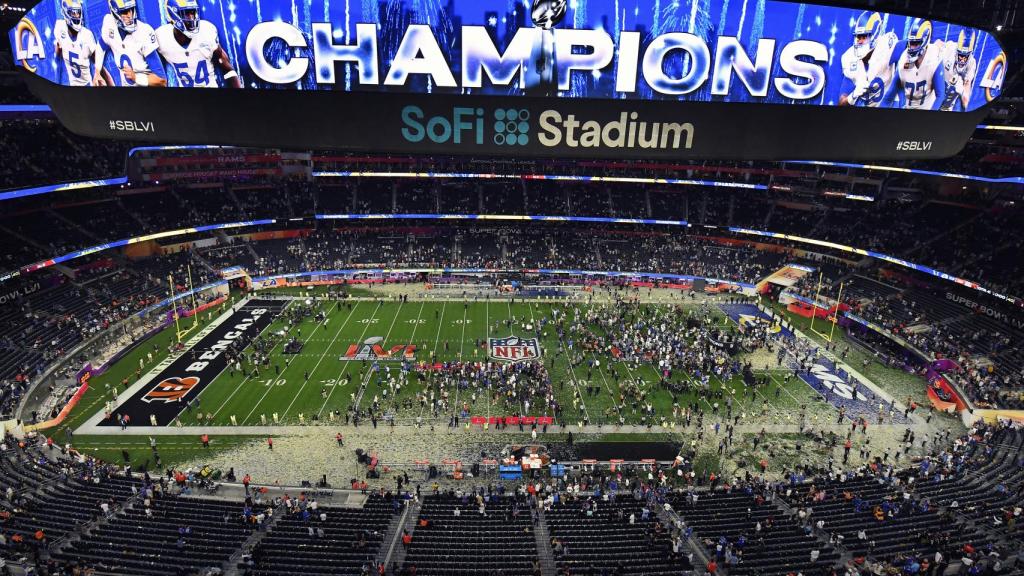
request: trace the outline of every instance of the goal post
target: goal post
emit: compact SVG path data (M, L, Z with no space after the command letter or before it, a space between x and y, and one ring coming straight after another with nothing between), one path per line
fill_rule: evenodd
M188 333L198 328L198 314L192 313L192 323L182 323L180 309L176 303L177 297L173 275L169 273L168 277L169 287L169 293L171 300L171 311L175 325L176 339L180 343ZM195 291L192 283L191 270L191 266L187 266L187 294L190 298L192 309L194 311L198 310Z
M839 283L839 290L834 309L831 313L827 312L834 307L830 306L826 310L826 321L831 324L828 330L828 334L815 328L815 322L821 293L823 278L823 274L819 272L819 279L817 288L814 299L812 303L810 331L816 334L829 343L833 342L835 326L838 322L838 315L842 300L842 296L844 288L844 283Z

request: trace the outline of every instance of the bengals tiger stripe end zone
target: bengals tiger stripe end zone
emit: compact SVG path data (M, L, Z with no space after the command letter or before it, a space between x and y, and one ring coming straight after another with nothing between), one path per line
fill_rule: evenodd
M227 352L232 346L239 351L245 350L259 334L263 332L283 309L286 302L270 300L251 300L207 334L193 347L171 363L146 385L125 400L112 411L113 416L100 421L99 426L119 426L117 415L127 415L133 425L149 425L153 416L159 426L169 425L227 366Z

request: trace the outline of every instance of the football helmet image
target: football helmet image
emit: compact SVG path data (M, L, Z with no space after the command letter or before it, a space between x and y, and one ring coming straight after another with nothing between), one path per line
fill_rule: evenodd
M857 19L853 30L854 40L853 48L855 56L859 59L867 57L874 49L878 40L882 33L883 22L881 15L877 12L863 11Z
M199 5L197 0L166 0L166 13L169 21L174 27L178 31L190 38L194 37L198 32L201 19L199 12Z
M974 31L962 30L961 29L956 46L956 60L955 65L957 72L962 74L966 71L970 59L975 49L976 35Z
M911 25L908 35L906 52L909 58L916 59L930 43L932 32L932 25L930 21L922 18L915 18Z
M75 32L81 31L84 18L82 0L62 0L61 5L61 9L63 17L69 29Z
M131 33L136 30L138 22L138 16L136 2L135 0L108 0L110 11L117 22L119 28L125 32Z

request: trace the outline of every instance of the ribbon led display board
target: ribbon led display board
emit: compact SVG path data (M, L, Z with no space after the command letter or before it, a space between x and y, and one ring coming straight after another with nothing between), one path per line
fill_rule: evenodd
M996 38L983 30L932 20L868 10L771 0L640 0L627 6L616 0L248 0L47 0L30 9L8 34L13 57L62 122L78 132L111 137L196 143L326 147L367 150L563 157L706 157L787 158L936 157L955 153L980 119L987 104L999 95L1009 63Z

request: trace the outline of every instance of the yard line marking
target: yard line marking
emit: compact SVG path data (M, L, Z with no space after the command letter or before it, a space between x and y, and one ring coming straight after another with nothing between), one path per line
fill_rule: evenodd
M531 324L536 331L538 341L543 343L543 338L540 330L540 326L536 323L532 308L530 308L531 320ZM544 398L545 410L545 415L554 416L551 409L550 402L550 398ZM554 397L554 382L551 383L550 393L552 398ZM543 350L542 348L540 362L546 368L543 358ZM527 301L527 302L529 306L529 301ZM550 372L549 374L549 380L550 378ZM524 316L523 320L525 320Z
M434 357L436 356L437 344L438 344L441 327L443 324L446 302L442 302L442 309L440 313L440 318L438 324L437 335L435 336L435 340L431 356Z
M242 420L242 425L244 425L274 387L275 386L272 382L272 386L267 386L267 389L261 397L259 401L254 404L252 409L248 415ZM278 379L286 373L288 369L294 363L291 361L287 361L280 375L276 375L274 380ZM317 322L307 339L316 333L316 327L321 325L323 323ZM325 314L324 322L329 318L330 314ZM237 388L232 394L232 396L237 392ZM337 307L337 303L335 303L335 308ZM284 341L283 337L281 341ZM271 353L273 351L272 347ZM241 388L240 384L239 388Z
M344 361L342 364L342 368L334 385L329 393L316 417L319 419L330 400L333 395L334 390L340 387L341 378L345 374L349 367L355 361ZM357 341L357 345L361 344L364 340L365 334L372 322L365 322L363 331L362 331ZM378 301L377 306L373 311L369 319L375 318L377 312L382 305L382 302Z
M800 406L801 401L798 399L789 391L788 386L781 382L770 371L768 374L770 379L774 382L791 398ZM806 382L797 376L796 380L802 383L808 388L811 388ZM816 394L821 395L817 391L812 388L811 391ZM795 374L795 371L790 370L786 372Z
M600 365L597 368L604 384L605 389L609 392L612 401L612 405L619 417L621 423L623 418L622 409L619 405L619 400L609 383ZM600 361L600 357L595 352L591 351L590 356L594 359ZM586 305L586 308L589 312L590 305ZM620 393L621 393L621 385L618 385ZM573 369L574 378L575 376L575 370ZM610 363L607 365L610 370ZM589 413L587 413L588 417L589 420ZM588 386L590 383L588 380ZM577 390L579 389L577 385Z
M356 308L360 304L357 302L348 316L339 328L334 337L325 349L314 366L309 372L310 378L312 378L316 370L330 351L334 343L354 314ZM309 380L304 380L303 384L293 398L291 402L288 406L281 414L281 420L285 418L292 407L301 394ZM338 310L336 306L334 311ZM335 387L338 385L335 382Z
M463 351L465 339L465 333L468 305L464 302L464 313L462 325L462 335L460 341L459 355L458 356L459 362L463 362ZM455 396L454 407L458 413L459 407L458 401L460 388L458 378L455 381Z
M442 301L442 308L440 313L440 317L437 323L438 325L437 333L435 337L435 341L428 361L429 364L436 356L436 352L442 324L443 326L444 312L446 303ZM433 383L429 379L433 377L433 373L431 370L428 374L428 386L431 391L433 391ZM422 417L425 406L422 402L421 404L418 416ZM427 390L422 390L425 395ZM397 409L396 411L396 417L397 415Z
M485 344L489 353L490 339L489 310L489 296L485 301L485 314L486 336ZM492 392L488 383L488 388L485 392L486 396L487 416L489 422L490 416L490 410L492 399ZM485 357L485 363L487 360Z
M419 326L422 313L426 300L421 300L421 306L417 313L416 319L414 323L414 329L407 345L415 345L415 336ZM398 413L400 406L398 403L398 396L397 391L392 390L392 399L395 405L393 420L397 418ZM408 388L410 385L407 379L404 385ZM413 375L413 372L409 372L406 376ZM422 406L421 408L421 415L422 413Z
M588 409L583 399L583 396L576 381L576 376L568 349L564 345L563 340L559 338L559 346L565 350L567 364L572 375L571 381L576 391L579 398L580 404L582 406L584 416L587 422L591 422ZM535 323L535 318L533 310L533 303L529 302L531 318Z
M213 414L214 419L220 412L234 396L238 391L242 389L247 382L252 379L251 374L245 376L242 381L238 385L221 405ZM273 351L284 339L276 343L268 352L268 358ZM282 309L281 314L283 315L291 305L293 303L291 302ZM208 386L197 396L197 400L201 398L203 392L204 392L212 387ZM273 325L273 321L259 334L261 335L265 332ZM225 372L224 371L228 370L228 366L225 366L225 370L222 370L218 377ZM255 339L252 341L255 342ZM245 349L248 350L248 347ZM286 367L287 370L287 364Z
M419 323L421 316L425 303L425 301L421 301L421 306L417 314L416 321L414 324L414 329L410 338L407 345L411 345L415 344L415 336L418 329Z

